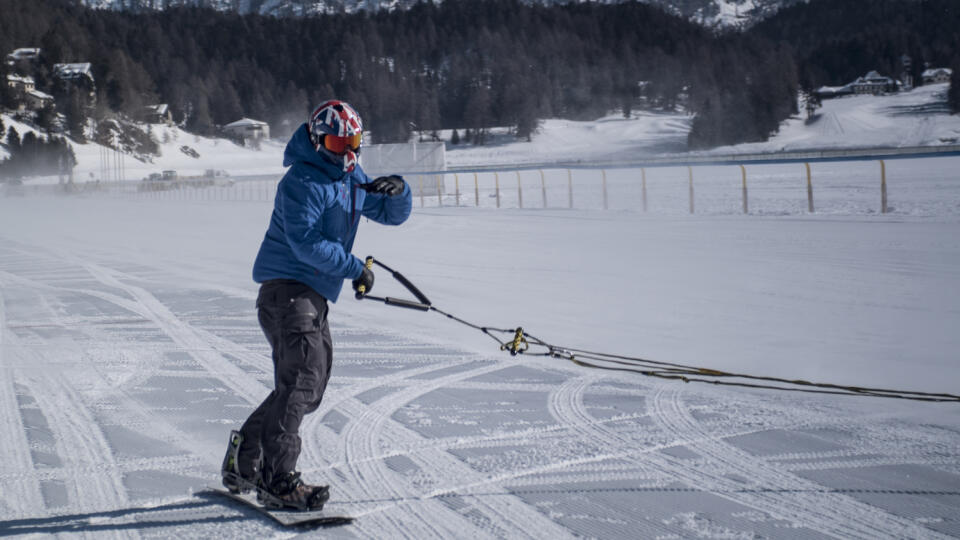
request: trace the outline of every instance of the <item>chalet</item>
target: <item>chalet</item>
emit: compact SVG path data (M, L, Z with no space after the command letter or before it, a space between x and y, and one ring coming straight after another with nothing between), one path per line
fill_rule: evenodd
M149 105L145 107L144 116L145 121L149 123L173 125L173 118L168 104L157 104L155 105Z
M73 81L87 78L90 82L94 81L91 65L91 63L87 62L85 63L58 63L53 66L54 75L62 80Z
M880 75L877 71L871 71L864 76L860 77L849 85L855 94L865 94L878 95L890 92L897 92L901 84L900 82L892 78Z
M28 108L32 110L39 110L49 105L54 105L54 97L38 90L32 90L26 93L26 100Z
M924 84L932 84L948 82L951 80L952 72L951 68L930 68L932 69L927 69L923 72L922 77Z
M239 120L226 125L222 129L226 134L242 141L245 146L248 143L270 138L269 125L265 122L260 121L247 118L243 118Z
M29 76L22 76L11 74L7 75L7 84L18 96L22 96L31 91L35 90L35 82L33 78Z
M836 87L826 86L821 87L814 91L814 94L819 100L840 97L853 94L854 92L850 84Z
M18 48L6 56L7 64L11 66L15 66L19 63L24 63L33 61L38 59L41 52L41 48Z

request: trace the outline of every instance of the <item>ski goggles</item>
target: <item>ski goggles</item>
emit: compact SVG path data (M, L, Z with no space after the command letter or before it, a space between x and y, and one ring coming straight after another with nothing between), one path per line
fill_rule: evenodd
M327 134L323 136L323 146L329 151L338 155L344 155L349 149L356 153L359 151L362 141L362 133L346 136L338 136Z

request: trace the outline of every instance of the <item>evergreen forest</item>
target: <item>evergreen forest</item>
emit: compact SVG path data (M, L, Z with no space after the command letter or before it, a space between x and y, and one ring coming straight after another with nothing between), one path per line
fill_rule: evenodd
M52 64L63 62L91 62L95 81L95 106L79 103L66 92L57 92L57 110L67 116L66 131L82 139L87 116L102 119L119 113L135 119L150 104L169 103L175 120L196 133L212 133L219 126L247 116L269 122L275 135L282 137L304 121L312 106L333 96L348 100L361 112L375 142L405 141L415 132L428 133L442 129L469 130L470 141L481 145L489 127L511 126L518 137L531 137L542 118L592 119L616 111L628 116L635 110L685 110L695 115L689 142L692 149L766 139L786 117L797 112L797 94L825 84L844 84L873 69L894 77L903 72L902 57L908 55L917 76L926 63L939 67L955 65L960 47L960 3L953 0L817 0L795 5L747 30L714 31L635 0L616 4L572 3L550 7L511 0L445 0L439 4L420 2L409 9L296 18L243 15L198 8L178 8L155 12L124 12L88 9L71 0L3 0L0 4L0 51L5 53L19 47L41 47L42 61L31 66L38 88L53 88Z

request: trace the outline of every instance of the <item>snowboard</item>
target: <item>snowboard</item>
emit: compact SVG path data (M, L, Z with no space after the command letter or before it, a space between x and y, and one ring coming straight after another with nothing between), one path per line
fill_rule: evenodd
M319 526L330 527L350 524L354 518L346 516L331 515L328 511L321 510L317 511L286 509L277 509L267 508L259 503L255 492L249 492L245 494L233 493L223 488L214 486L208 486L208 492L243 504L258 511L284 526Z

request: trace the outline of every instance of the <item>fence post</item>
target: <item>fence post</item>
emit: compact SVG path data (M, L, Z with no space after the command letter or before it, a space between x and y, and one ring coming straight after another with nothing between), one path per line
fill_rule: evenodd
M475 206L479 208L479 194L478 179L478 175L475 171L475 173L473 173L475 186Z
M437 187L438 207L442 207L442 193L443 175L436 175L437 181Z
M603 202L603 206L604 210L608 210L608 203L607 182L606 173L605 169L602 169L602 182Z
M688 166L689 184L689 210L690 214L694 214L694 194L693 177L692 166Z
M544 209L547 208L547 198L544 173L542 169L539 170L540 173L542 191L543 207Z
M743 213L748 215L748 199L747 176L745 167L741 163L740 167L742 172L742 199Z
M641 168L642 178L642 204L643 212L647 212L648 207L647 198L647 190L646 173L645 168Z
M887 186L886 179L885 164L884 160L880 160L881 170L881 213L887 213Z
M812 184L811 172L811 168L809 163L805 163L807 182L808 208L808 213L814 213L813 191Z
M520 171L516 171L518 186L518 204L520 209L524 208L523 207L522 186Z
M456 202L456 206L459 207L460 192L459 187L459 180L458 175L459 174L455 173L455 190Z
M499 174L495 171L495 185L496 203L496 207L499 209L501 205L500 189L499 182Z
M572 177L572 173L571 169L568 169L568 197L569 203L568 205L570 209L573 209L573 200Z
M419 187L419 192L421 203L421 208L425 207L424 206L423 180L423 176L422 175L418 175Z

